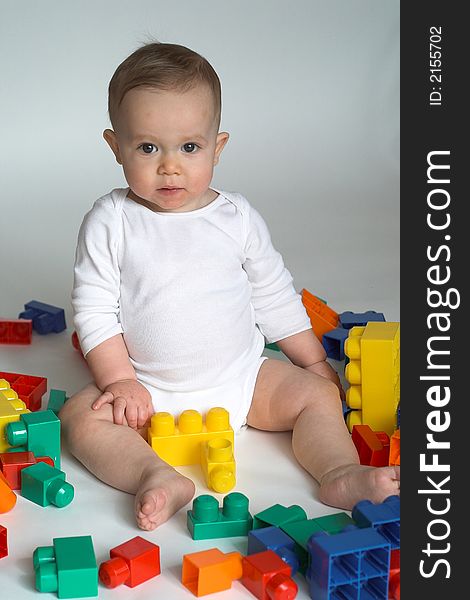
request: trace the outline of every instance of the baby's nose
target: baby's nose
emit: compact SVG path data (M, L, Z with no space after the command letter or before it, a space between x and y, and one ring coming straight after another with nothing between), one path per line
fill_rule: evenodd
M159 175L170 175L179 174L180 168L177 158L173 153L167 153L162 156L157 171Z

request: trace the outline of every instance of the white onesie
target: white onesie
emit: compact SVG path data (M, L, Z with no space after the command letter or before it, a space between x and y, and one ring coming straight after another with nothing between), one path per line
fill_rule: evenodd
M151 392L156 410L168 410L176 415L186 408L200 409L191 405L191 391L208 396L209 390L216 391L216 397L210 399L208 405L223 405L221 394L235 395L230 402L231 424L235 429L242 425L249 408L265 340L273 342L310 328L310 322L280 254L273 248L267 227L261 216L241 194L218 191L218 197L207 206L193 211L174 213L155 212L126 197L129 189L117 189L97 200L84 219L78 237L72 298L75 328L84 354L114 335L122 333L137 377ZM241 393L229 394L231 383L239 382L248 373L248 380L245 391L249 398L236 398ZM179 397L188 399L183 403L176 401Z

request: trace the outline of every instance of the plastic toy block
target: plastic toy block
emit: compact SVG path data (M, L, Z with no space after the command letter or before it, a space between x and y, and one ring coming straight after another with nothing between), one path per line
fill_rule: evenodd
M0 559L3 558L8 555L7 534L7 528L1 525L0 526Z
M24 305L25 310L19 314L19 318L27 319L31 319L33 328L38 334L47 334L53 332L58 333L66 329L65 314L64 309L40 302L33 300Z
M359 457L361 465L366 465L380 467L389 465L390 443L390 437L384 432L375 432L367 425L354 425L352 429L352 440L356 447Z
M268 349L275 351L281 352L281 350L278 345L274 342L272 343L267 343L265 344L265 348Z
M234 488L236 481L235 475L236 469L235 461L233 453L233 445L230 440L222 438L217 438L201 443L201 465L205 478L207 486L212 490L218 493L226 493Z
M324 333L322 339L322 344L329 358L340 361L344 360L345 356L344 351L344 347L345 341L349 335L349 331L340 327L335 328Z
M5 379L17 393L19 398L26 404L26 408L32 411L40 410L41 406L42 397L46 391L47 387L47 378L43 377L20 374L3 372L0 372L0 379Z
M318 339L322 341L323 334L338 327L339 323L339 315L318 298L305 289L302 289L301 294L303 304L310 319L313 330Z
M309 539L308 546L310 561L307 578L311 598L324 600L344 598L362 600L368 599L387 600L390 557L390 544L374 528L358 529L353 527L349 530L333 535L322 533L315 534Z
M206 416L204 425L201 413L194 410L187 410L181 413L176 427L174 417L169 413L163 412L155 413L151 419L151 425L148 431L148 442L161 459L173 466L182 466L200 464L201 458L201 443L218 438L227 439L234 445L234 433L229 424L229 414L225 409L217 407L209 410Z
M400 549L395 549L391 551L390 563L389 580L389 599L396 600L400 600Z
M0 319L0 344L23 345L31 344L32 336L32 321L28 319L22 319L12 320Z
M194 540L198 540L242 536L246 536L251 529L253 521L252 517L249 512L249 500L244 494L237 492L233 492L224 497L222 509L220 508L218 500L212 496L208 495L201 495L195 498L193 502L192 509L187 511L187 524L189 532Z
M71 598L94 597L98 595L98 569L91 536L77 536L79 537L53 538L53 546L36 548L33 554L33 564L35 572L36 589L41 592L57 592L58 598Z
M256 514L253 519L253 529L256 529L269 526L276 526L282 528L287 523L304 520L308 518L303 508L297 505L293 505L288 507L278 504L276 504Z
M390 448L389 461L389 465L400 465L400 429L397 429L393 434L390 439Z
M4 513L8 512L15 506L17 499L16 495L10 487L4 475L0 471L0 513Z
M21 470L38 462L44 462L52 467L54 466L53 461L50 457L35 457L33 453L27 451L25 452L9 452L0 454L0 469L5 477L11 489L16 490L21 489Z
M50 391L47 409L53 411L57 415L64 404L68 398L66 396L66 392L62 390L52 389Z
M83 358L83 353L81 348L77 332L75 331L74 330L71 336L71 341L73 346L80 354Z
M314 534L322 531L333 535L340 532L346 527L354 524L353 520L346 512L340 512L320 517L288 523L282 526L282 530L293 540L295 544L294 548L299 560L299 571L304 575L308 567L308 553L307 546L309 538Z
M110 550L110 560L101 563L98 574L100 580L106 587L113 588L119 585L124 584L130 587L134 587L160 574L160 548L155 544L146 540L140 536L136 536L130 540Z
M278 527L273 526L250 531L248 534L248 545L247 554L254 554L262 552L266 550L273 550L285 562L291 567L291 573L293 577L299 569L299 560L295 551L295 541L291 538Z
M21 470L21 492L24 497L37 504L44 507L52 504L60 508L70 504L74 496L74 489L72 485L65 480L65 473L43 462L39 462Z
M29 412L24 402L18 398L16 392L10 389L5 391L5 389L0 392L0 452L3 453L7 451L10 447L6 435L6 428L8 424L19 421L22 414Z
M400 324L395 322L370 322L364 327L355 327L350 330L349 336L345 343L345 353L350 359L345 370L345 375L350 385L346 393L346 400L349 407L354 409L348 416L348 425L351 431L353 426L361 424L368 425L375 431L384 431L390 436L396 428L396 414L400 396Z
M243 558L243 571L241 582L250 592L260 600L292 600L297 596L298 590L297 584L291 577L291 567L286 563L272 550L267 550L262 552L249 555Z
M374 504L368 500L364 500L358 503L353 507L352 516L357 525L361 528L371 527L375 529L390 543L392 550L400 547L400 497L396 495L387 497L381 504Z
M183 556L182 575L182 582L185 587L198 597L208 594L229 589L231 588L233 580L241 578L242 572L242 557L240 553L234 552L225 554L216 548L185 555Z
M5 429L5 432L8 443L13 447L25 446L28 451L32 451L37 456L49 456L53 459L55 468L60 469L60 421L53 411L49 410L34 412L20 414L20 420L8 424Z
M356 313L349 311L344 312L339 314L339 319L341 327L349 330L353 327L358 326L365 326L369 322L385 322L385 318L383 313L377 312L372 310L362 313Z

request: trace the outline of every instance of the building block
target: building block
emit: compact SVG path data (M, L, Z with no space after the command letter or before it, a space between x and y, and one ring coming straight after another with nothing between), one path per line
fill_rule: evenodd
M236 467L233 451L233 445L230 440L223 438L217 438L201 443L201 465L205 478L207 486L212 490L218 493L226 493L234 488L236 481L235 473Z
M38 411L41 407L42 397L47 389L47 378L43 377L21 374L4 372L0 372L0 381L5 380L17 393L19 398L25 403L27 408L31 411Z
M77 332L75 331L74 330L71 336L71 341L73 346L80 354L83 358L83 353L81 348Z
M311 323L314 332L317 338L322 341L323 334L336 328L339 324L339 316L336 312L315 296L305 289L302 289L301 294L301 298Z
M291 538L278 527L272 526L249 531L248 536L248 545L247 554L254 554L268 550L273 550L285 562L291 567L291 573L293 577L299 569L299 560L295 551L295 541Z
M35 572L36 589L41 592L57 592L58 598L71 598L94 597L98 596L98 569L91 536L80 536L76 537L53 538L53 546L36 548L33 554L33 564Z
M52 389L50 391L47 409L53 411L57 415L64 404L68 398L66 396L66 392L62 390Z
M43 335L53 332L58 333L66 329L65 314L64 309L40 302L33 300L24 305L25 310L19 314L19 318L27 319L31 319L33 328L36 332Z
M70 504L74 496L74 489L72 485L65 480L65 473L43 462L39 462L28 467L23 468L21 472L21 492L24 497L41 506L45 507L51 504L61 508Z
M4 513L8 512L15 506L17 499L16 495L10 487L4 475L0 471L0 513Z
M243 572L241 582L250 592L260 600L292 600L297 596L298 590L297 584L291 577L291 567L286 563L272 550L267 550L262 552L249 555L243 558L242 566Z
M345 357L344 348L345 340L348 338L349 330L339 327L336 328L324 333L322 337L322 344L327 354L327 357L335 360L342 361Z
M400 465L400 429L397 429L393 434L390 439L390 448L389 461L389 465Z
M225 554L216 548L206 550L186 555L183 556L182 575L182 582L185 587L198 597L208 594L229 589L231 588L233 580L238 579L242 576L242 558L241 554L237 552L233 552Z
M274 342L270 343L265 343L265 348L268 349L275 351L281 352L281 350L278 345Z
M308 542L308 549L310 556L307 578L311 598L322 600L328 600L334 598L368 599L387 600L388 596L388 585L390 558L390 545L386 539L373 528L361 529L350 527L352 529L333 535L322 532L312 535Z
M400 600L400 549L395 549L391 551L390 563L389 580L389 599L396 600Z
M32 452L13 452L9 453L4 453L0 454L0 469L7 481L11 489L16 490L21 488L21 470L38 462L45 462L51 466L53 466L53 460L49 457L40 457L36 458Z
M352 513L352 517L357 525L361 528L366 528L371 527L377 530L390 544L392 550L400 547L400 497L397 495L387 497L381 504L374 504L368 500L364 500L356 504L353 508Z
M356 447L359 457L361 465L366 465L380 467L389 465L390 443L390 437L384 432L375 432L367 425L354 425L352 429L352 440Z
M113 588L119 585L124 584L130 587L134 587L160 574L160 550L159 546L139 536L137 536L110 550L110 560L101 563L98 574L100 580L106 587Z
M253 529L270 526L277 526L281 528L287 523L308 519L307 516L303 508L297 505L292 505L288 507L278 504L276 504L254 515L253 522Z
M201 495L195 498L192 505L192 510L187 510L187 524L189 532L194 540L198 540L229 537L246 536L251 529L253 521L252 517L249 512L249 500L244 494L237 492L232 492L224 497L222 509L220 508L218 500L212 496L208 495Z
M385 322L385 318L383 313L377 312L372 310L362 313L355 313L350 311L346 311L339 314L339 319L341 327L349 330L353 327L358 326L365 326L369 322Z
M346 393L346 400L349 407L353 409L349 414L347 418L349 429L358 424L368 425L375 431L383 431L391 436L396 427L396 414L400 396L400 324L396 322L370 322L364 327L355 327L350 330L349 336L345 343L345 353L350 359L345 370L345 375L350 385Z
M26 447L26 450L33 452L37 456L48 456L52 458L56 468L60 469L60 421L53 411L49 410L34 412L22 413L18 421L7 424L5 432L8 443L13 447Z
M309 538L315 533L320 532L326 532L333 535L338 533L347 527L354 524L353 520L346 512L340 512L320 517L287 523L282 525L282 529L294 542L294 549L299 560L299 571L304 575L308 567L308 562L309 556L307 547Z
M0 344L23 345L31 344L32 336L32 321L29 319L23 319L9 320L0 318Z
M7 534L7 528L1 525L0 526L0 559L5 557L8 555Z
M19 421L22 414L29 412L24 402L19 399L15 391L10 389L0 390L0 452L4 453L11 447L6 436L6 428L8 424Z

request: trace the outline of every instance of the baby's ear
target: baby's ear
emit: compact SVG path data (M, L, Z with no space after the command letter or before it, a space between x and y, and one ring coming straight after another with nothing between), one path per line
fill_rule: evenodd
M229 133L225 132L221 132L217 134L216 145L214 157L214 165L218 165L219 159L223 149L228 141L229 137Z
M122 166L122 162L120 154L119 147L116 136L115 132L107 128L103 133L103 137L110 147L114 154L117 162Z

